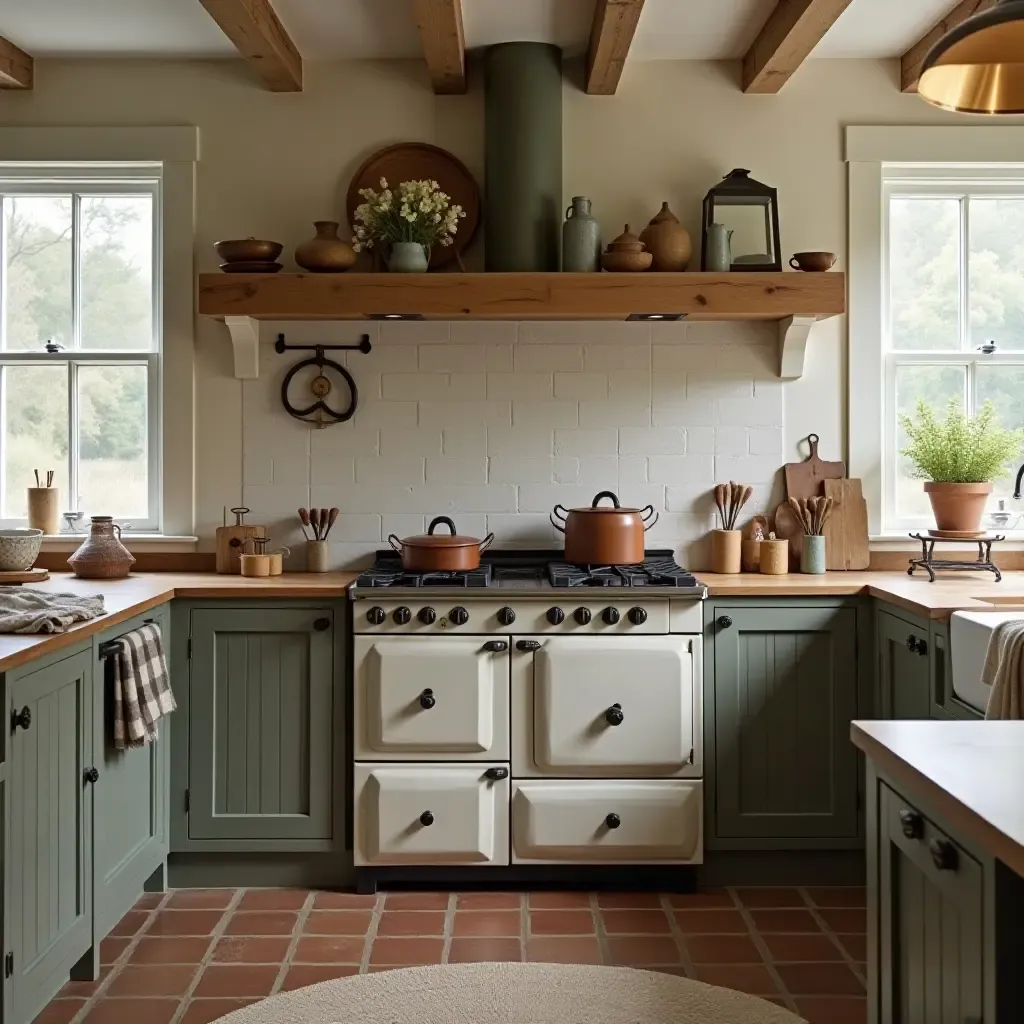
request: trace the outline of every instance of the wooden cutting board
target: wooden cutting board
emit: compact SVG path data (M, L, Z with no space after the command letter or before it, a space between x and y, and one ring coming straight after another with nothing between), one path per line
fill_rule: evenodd
M832 498L835 504L824 531L826 539L826 567L830 570L865 570L869 568L870 558L868 524L866 502L863 497L861 479L825 479L823 483L825 495Z
M822 488L823 480L843 478L847 475L844 462L828 462L821 460L818 454L819 436L812 433L807 439L810 446L810 456L805 462L784 464L784 473L788 497L801 499L819 496L823 493Z
M49 572L43 568L32 568L22 571L0 571L0 586L7 585L17 585L25 583L35 583L44 581L49 578Z

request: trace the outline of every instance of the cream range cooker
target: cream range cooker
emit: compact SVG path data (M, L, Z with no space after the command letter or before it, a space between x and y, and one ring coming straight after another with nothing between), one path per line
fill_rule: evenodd
M478 573L408 577L394 560L383 555L351 591L354 602L353 849L360 884L368 888L395 868L497 868L513 865L696 865L702 861L702 586L673 562L670 552L652 552L642 567L580 569L553 561L557 553L497 554Z

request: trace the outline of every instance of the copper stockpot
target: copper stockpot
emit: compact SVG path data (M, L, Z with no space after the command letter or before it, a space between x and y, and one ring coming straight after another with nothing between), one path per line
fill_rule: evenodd
M469 571L479 568L481 554L494 540L493 532L482 539L456 534L453 519L442 516L434 518L429 524L427 534L400 539L394 534L389 535L388 541L392 548L401 555L403 568L411 572ZM434 532L437 526L443 524L449 528L451 534L438 534Z
M621 507L618 498L613 492L604 491L597 494L589 508L566 509L557 504L549 517L553 526L565 535L565 558L569 563L584 565L620 565L637 564L643 561L645 552L645 531L656 522L658 517L651 504L641 509ZM606 498L612 501L612 506L599 506L599 502Z

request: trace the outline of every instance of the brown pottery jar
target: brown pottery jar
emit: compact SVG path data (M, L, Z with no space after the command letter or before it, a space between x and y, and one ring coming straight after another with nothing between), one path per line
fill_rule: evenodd
M126 577L136 559L120 541L121 529L110 516L93 516L91 520L90 534L83 543L68 559L68 563L77 577L92 579L112 579Z

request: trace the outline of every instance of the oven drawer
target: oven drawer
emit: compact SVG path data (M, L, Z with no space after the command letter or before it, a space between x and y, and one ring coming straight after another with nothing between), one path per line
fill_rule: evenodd
M539 638L516 642L512 673L514 768L516 777L538 775L629 777L701 776L699 741L699 667L693 639L681 636L633 637Z
M509 765L419 764L356 764L354 768L355 805L354 816L354 864L359 865L414 864L429 865L507 865L509 861L508 839Z
M538 781L514 782L512 800L512 863L602 861L702 863L702 782L682 780L636 781Z
M467 637L381 637L363 636L355 638L355 760L509 760L509 644L507 638Z

